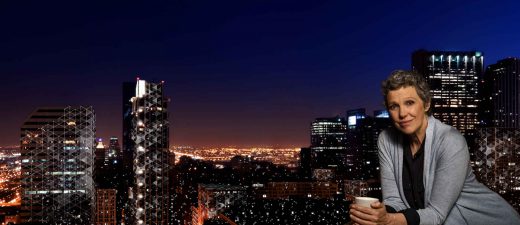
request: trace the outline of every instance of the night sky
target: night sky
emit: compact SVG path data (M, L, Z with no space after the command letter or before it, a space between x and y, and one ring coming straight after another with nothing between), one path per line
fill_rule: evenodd
M171 103L169 107L171 127L171 145L214 146L283 146L301 147L310 145L309 128L313 118L343 115L346 110L364 107L369 113L383 107L379 89L380 82L394 69L410 69L411 52L422 48L430 50L476 50L484 52L486 66L506 57L520 57L520 3L500 1L498 6L489 1L426 1L419 3L408 1L248 1L185 0L181 1L107 1L75 3L77 1L0 1L0 75L2 79L0 113L2 124L0 131L0 145L19 145L20 126L33 110L40 106L93 105L97 115L97 136L107 138L114 135L120 137L122 125L122 82L135 80L138 75L143 80L159 82L164 80Z

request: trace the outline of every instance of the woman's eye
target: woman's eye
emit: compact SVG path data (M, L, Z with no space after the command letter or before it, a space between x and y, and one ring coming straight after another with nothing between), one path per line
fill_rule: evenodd
M390 105L389 108L389 110L395 110L399 107L396 105Z
M406 103L405 101L406 105L413 105L414 103L414 101L406 101Z

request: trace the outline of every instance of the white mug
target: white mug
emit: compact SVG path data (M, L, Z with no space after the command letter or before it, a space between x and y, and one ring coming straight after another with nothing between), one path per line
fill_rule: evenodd
M371 207L370 204L374 202L378 202L379 200L377 198L367 197L355 197L355 204L370 208Z

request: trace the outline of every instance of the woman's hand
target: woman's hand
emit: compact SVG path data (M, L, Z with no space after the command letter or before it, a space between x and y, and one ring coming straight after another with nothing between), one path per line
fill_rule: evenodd
M365 207L355 204L351 204L350 209L350 217L355 224L366 225L388 225L395 224L393 220L391 214L387 213L386 209L383 203L377 202L371 204L371 208Z

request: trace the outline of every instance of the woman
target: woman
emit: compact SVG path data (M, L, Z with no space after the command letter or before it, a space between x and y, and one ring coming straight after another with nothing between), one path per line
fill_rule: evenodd
M381 133L378 141L383 198L383 202L372 203L370 208L360 206L355 204L351 204L350 217L354 223L363 224L454 224L458 225L465 224L471 225L478 224L520 224L520 216L505 200L476 180L469 163L469 153L465 139L456 129L443 123L429 115L431 99L429 88L423 77L414 72L398 70L392 73L387 80L383 81L382 87L386 107L391 117L394 127Z

